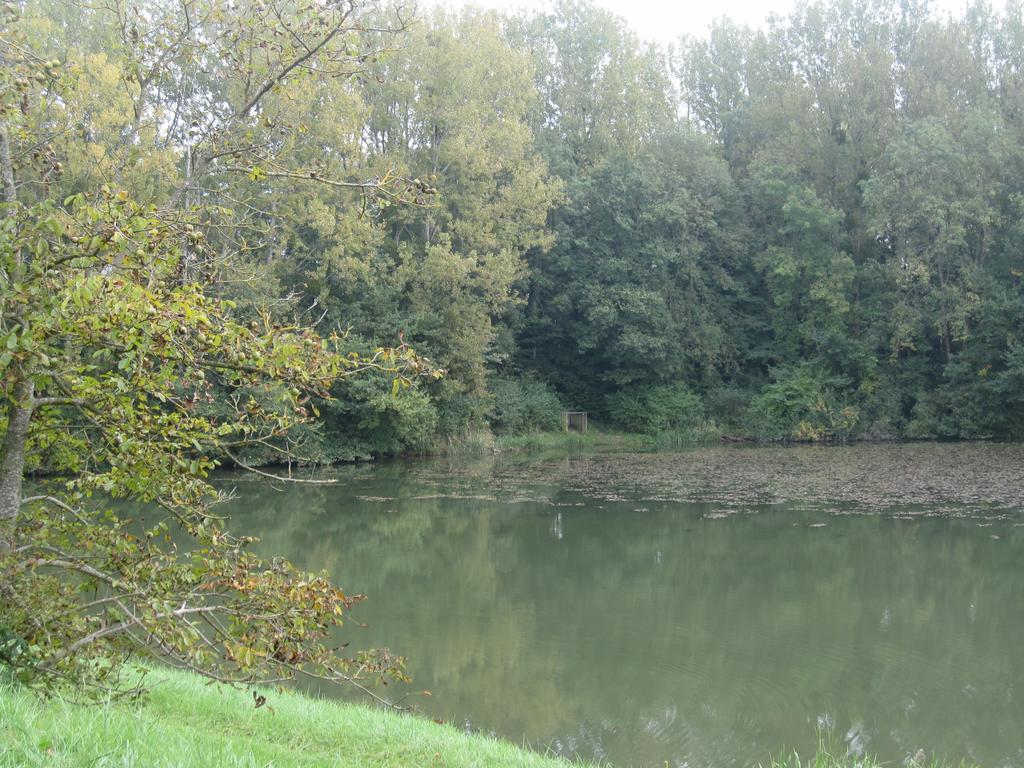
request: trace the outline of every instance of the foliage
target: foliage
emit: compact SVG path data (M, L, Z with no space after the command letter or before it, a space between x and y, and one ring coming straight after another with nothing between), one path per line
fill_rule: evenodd
M374 279L396 298L388 324L447 370L444 383L430 390L439 412L438 428L445 435L481 425L487 408L487 367L503 364L510 356L495 325L521 302L518 285L525 275L527 251L544 252L552 240L545 223L560 194L561 184L549 175L547 166L535 147L528 120L534 97L527 56L507 44L494 15L468 10L455 14L436 11L413 28L400 50L374 64L360 91L368 109L363 130L371 148L371 160L398 165L436 190L428 206L390 206L376 222L383 237L372 259L382 265ZM352 322L352 303L364 306L369 322L355 328L367 338L380 342L382 325L375 295L365 293L337 307L340 320ZM352 295L347 286L340 286L346 298Z
M841 393L845 382L841 379L827 378L814 366L802 365L795 369L776 370L774 378L751 403L751 421L757 433L762 437L814 441L848 437L858 423L859 414L856 407L842 402Z
M4 235L5 317L17 320L6 326L3 385L13 407L32 409L25 462L29 467L44 459L50 470L74 476L68 481L47 483L45 492L21 499L4 535L11 547L3 556L5 625L26 643L25 652L9 660L25 680L58 676L100 683L118 670L113 660L143 646L176 662L222 678L261 678L304 669L336 678L392 668L386 657L339 658L327 645L328 632L356 601L320 576L302 574L283 561L265 562L247 552L248 539L230 537L207 509L219 497L206 480L218 459L248 445L265 444L316 413L308 398L326 395L332 381L369 369L394 372L419 364L411 351L378 350L370 359L338 354L335 341L319 338L307 329L235 322L231 303L206 296L197 284L177 281L181 232L121 194L102 193L94 201L79 194L59 208L46 203L9 215ZM142 501L167 511L134 521L113 516L89 500L95 494ZM210 418L198 406L216 389L228 412ZM187 548L173 547L170 534L172 522L194 542ZM18 396L26 378L34 385L27 402ZM29 250L33 260L19 263L14 255Z
M739 259L737 234L726 231L721 222L732 218L739 200L725 168L702 138L686 133L665 138L663 146L649 148L641 157L614 156L590 174L575 181L568 189L569 203L556 220L557 241L551 253L534 263L533 292L522 338L521 356L555 384L566 403L605 416L609 394L640 391L679 381L698 390L730 371L736 360L737 313L732 310L742 290L735 277Z
M610 421L612 404L641 403L654 388L680 385L701 396L708 418L736 433L768 427L745 423L748 405L773 382L773 370L815 366L841 402L860 411L850 435L1015 436L1024 426L1010 362L1024 315L1020 271L1024 91L1019 82L1020 8L942 18L921 4L901 9L823 1L803 6L758 32L724 20L669 52L640 40L622 21L591 3L567 0L534 14L432 10L410 25L400 9L358 3L352 14L323 17L331 40L278 84L282 71L322 31L313 11L246 2L226 14L218 0L198 4L187 20L180 4L159 3L148 13L115 25L112 15L49 0L25 4L22 23L38 61L58 65L62 99L9 97L27 122L47 127L49 161L20 169L60 199L110 180L137 199L173 201L179 210L193 209L208 247L185 249L184 273L213 280L247 322L266 314L283 326L315 324L322 334L344 336L362 353L402 338L449 371L445 379L391 401L381 380L335 390L324 427L292 431L291 447L308 458L338 460L414 451L484 429L510 430L498 414L512 378L537 379L566 405ZM275 39L274 8L296 34ZM843 428L810 419L807 437ZM262 51L251 73L240 50ZM250 461L270 461L273 449L247 452Z
M667 431L693 428L703 421L703 408L700 398L684 386L664 385L640 392L623 392L610 397L608 411L614 423L621 428L651 434Z
M522 377L517 379L501 377L491 381L489 388L493 394L494 404L488 416L490 424L499 435L519 435L533 432L554 431L563 429L563 408L557 397L546 384L532 377Z
M0 163L6 188L0 239L0 386L7 425L0 478L0 621L4 628L4 664L20 681L45 686L69 679L83 695L118 687L122 662L144 652L222 680L280 679L306 673L334 681L354 681L371 674L403 677L402 663L386 651L342 653L331 635L361 596L347 594L321 574L302 573L284 560L264 560L249 551L250 538L230 534L211 507L223 498L208 481L211 470L253 445L280 450L278 442L293 427L310 421L335 382L371 372L387 375L399 391L429 369L408 346L345 354L338 335L322 337L307 327L275 321L266 311L239 318L236 304L197 277L213 260L225 258L227 230L204 222L202 213L173 197L141 204L128 188L89 187L86 175L74 180L80 190L62 197L60 178L68 148L63 145L62 121L89 117L73 113L81 64L42 60L16 35L4 40L4 100L0 105ZM330 42L347 22L328 9L324 16L292 18L301 30L323 35L320 50L330 60ZM259 88L236 111L220 115L225 129L246 119L262 96ZM144 511L135 520L108 510L109 497L140 503ZM57 474L24 496L22 476L38 466ZM270 73L254 72L272 91L289 68L269 60ZM137 59L117 63L124 78L152 52L145 46ZM52 101L70 110L51 112L34 105ZM253 35L276 35L272 26L252 26Z
M1021 410L1013 390L1012 351L1020 334L1019 206L1023 132L1017 49L1024 23L1018 7L1000 14L974 9L961 19L936 17L924 5L899 9L825 2L803 6L759 33L724 20L659 62L629 53L628 37L596 9L569 3L531 21L512 19L509 35L535 52L541 101L536 139L568 185L566 204L551 217L556 238L551 251L531 258L529 307L517 321L520 366L539 371L566 402L608 418L612 404L638 419L649 390L678 381L701 395L718 423L766 438L822 439L855 435L972 437L1021 435ZM640 101L636 134L621 129L614 84L587 99L578 82L599 83L630 71ZM684 119L663 121L649 88L676 98L661 78L667 64L679 79ZM613 75L601 67L622 57L631 62Z

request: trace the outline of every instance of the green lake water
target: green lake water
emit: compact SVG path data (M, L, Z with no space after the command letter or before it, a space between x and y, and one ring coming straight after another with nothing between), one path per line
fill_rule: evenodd
M821 731L852 752L869 752L897 766L916 751L993 766L1024 766L1024 446L911 444L818 448L708 448L675 453L384 463L331 470L339 485L273 488L243 475L225 475L221 485L235 489L231 529L261 537L260 552L287 556L305 568L325 569L348 591L368 594L354 615L369 626L344 632L357 646L386 646L407 657L414 690L429 689L433 696L410 699L432 717L564 755L607 760L618 766L745 766L764 761L783 746L810 755Z

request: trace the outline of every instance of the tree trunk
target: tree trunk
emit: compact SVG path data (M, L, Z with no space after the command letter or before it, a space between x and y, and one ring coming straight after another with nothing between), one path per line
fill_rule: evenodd
M0 458L0 551L7 549L10 545L21 501L26 444L33 407L34 385L30 378L22 376L15 379L11 401L8 405L8 416L7 431L4 439L2 460ZM6 123L0 120L0 175L3 187L3 201L11 207L6 211L8 216L13 215L13 206L17 201L17 192L11 159L10 144ZM22 259L21 254L15 254L15 261L20 266Z
M13 165L11 159L9 138L6 124L0 121L0 175L2 175L3 193L4 203L11 204L15 203L17 199L15 181L13 171Z
M2 462L0 462L0 551L7 549L11 541L16 520L21 504L26 445L33 408L34 385L31 379L22 379L16 384L13 398L8 407L8 418L7 431L4 440Z

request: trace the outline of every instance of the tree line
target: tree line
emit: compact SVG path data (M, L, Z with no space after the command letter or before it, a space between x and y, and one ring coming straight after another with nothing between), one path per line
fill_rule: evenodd
M551 384L563 399L629 429L674 429L711 419L722 430L766 438L1018 436L1021 432L1021 201L1024 27L1019 2L1000 14L977 2L961 18L943 18L922 2L841 2L801 3L793 14L756 31L724 21L668 52L640 44L618 21L583 4L565 4L525 24L508 22L514 47L531 51L542 106L533 123L539 150L563 185L562 202L549 216L553 246L528 252L527 299L505 321L517 343L510 360Z
M340 334L352 354L406 341L446 371L444 377L394 392L387 375L368 375L335 387L320 424L297 429L292 447L305 458L330 461L415 450L480 428L509 433L558 428L562 408L588 410L597 421L632 431L714 431L763 438L1019 436L1024 428L1021 262L1024 140L1024 19L1018 2L997 13L982 1L949 18L916 1L830 0L808 3L756 30L723 19L702 35L665 47L642 41L621 19L587 2L560 0L548 11L530 14L432 10L415 17L399 7L346 5L353 22L338 38L340 52L314 68L301 63L240 116L247 77L298 46L288 22L263 41L238 18L266 21L276 4L111 4L107 9L36 0L21 9L41 58L77 62L65 79L79 118L64 137L63 167L44 182L62 197L114 180L137 196L162 202L174 196L199 211L203 244L183 269L246 312ZM274 459L266 447L248 454L253 461Z

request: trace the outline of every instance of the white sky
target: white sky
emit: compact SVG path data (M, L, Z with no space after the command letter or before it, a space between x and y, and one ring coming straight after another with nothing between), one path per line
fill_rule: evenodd
M769 14L785 16L793 9L796 0L771 0L765 3L754 0L681 0L595 0L598 5L624 18L641 37L667 44L676 41L683 34L702 36L713 20L724 16L750 26L762 26ZM550 7L550 0L425 0L453 7L470 4L489 9L510 10L520 8L538 10ZM968 0L931 0L932 8L942 13L962 15ZM1003 9L1005 0L993 0L992 7Z

